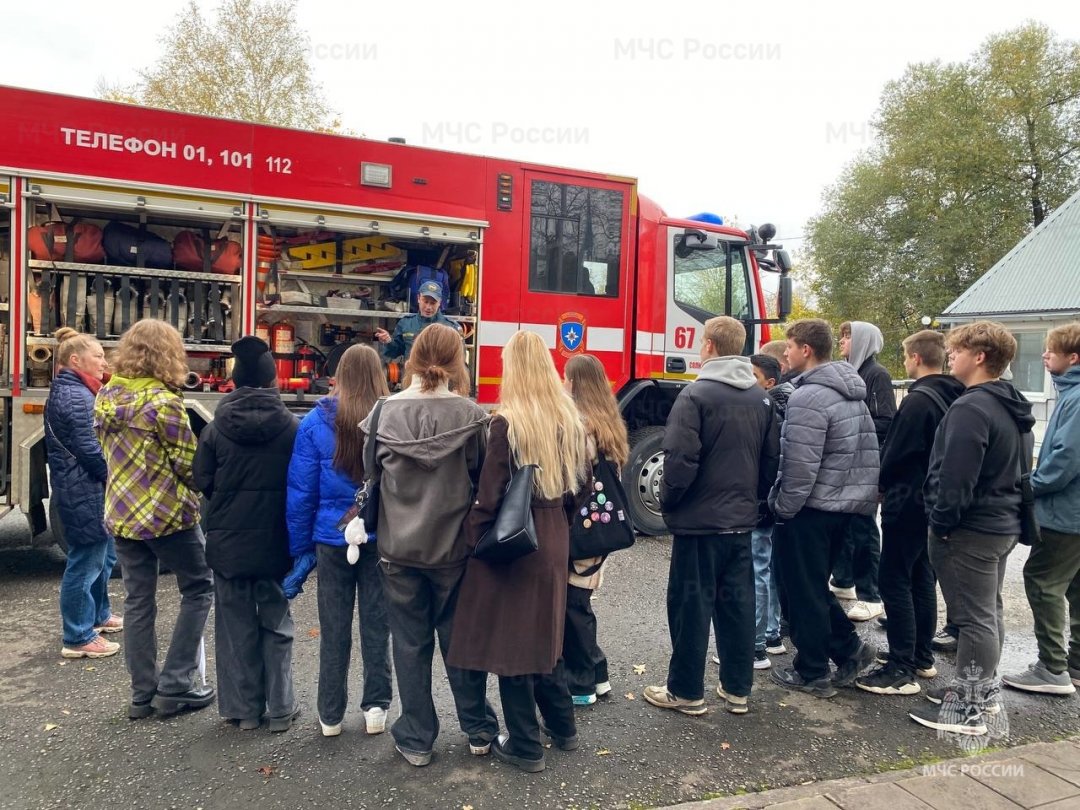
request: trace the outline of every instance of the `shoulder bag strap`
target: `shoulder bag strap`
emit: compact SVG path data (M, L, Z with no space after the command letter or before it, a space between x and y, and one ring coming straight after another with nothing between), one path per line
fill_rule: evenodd
M380 414L382 406L387 398L383 397L378 399L371 413L370 430L368 437L369 441L365 443L363 458L363 462L365 477L370 479L375 477L376 463L376 454L377 434Z

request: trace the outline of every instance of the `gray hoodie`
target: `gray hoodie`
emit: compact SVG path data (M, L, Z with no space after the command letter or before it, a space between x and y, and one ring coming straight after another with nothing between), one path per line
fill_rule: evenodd
M461 525L473 502L474 487L484 455L488 414L473 401L442 389L426 394L413 387L389 398L382 407L378 429L376 455L380 488L380 498L377 540L380 556L391 563L420 568L444 568L463 564L469 555ZM367 434L370 417L360 425Z
M850 351L848 361L856 369L860 369L864 362L879 353L883 347L883 337L879 328L871 323L859 321L851 321L851 332Z
M779 477L769 496L770 507L779 520L789 519L805 507L831 512L873 515L877 508L879 453L874 424L865 404L866 386L851 364L844 362L830 362L815 367L795 379L796 390L790 396L781 435L781 454Z

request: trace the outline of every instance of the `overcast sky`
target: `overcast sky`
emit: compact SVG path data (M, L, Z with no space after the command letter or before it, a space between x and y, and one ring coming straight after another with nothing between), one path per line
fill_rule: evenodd
M773 221L790 248L798 248L806 219L819 211L822 192L872 136L868 125L886 81L900 76L910 61L965 60L987 37L1034 19L1047 23L1059 36L1080 40L1080 3L1047 1L961 3L912 1L879 4L846 2L740 4L675 0L664 3L605 0L546 0L542 2L360 2L299 0L297 17L311 37L313 66L329 101L348 127L371 138L404 137L410 143L635 176L642 191L674 216L713 211L747 224ZM4 11L5 51L1 83L91 97L98 79L129 80L157 56L157 37L186 3L181 0L112 0L89 7L84 0L51 0L47 7L31 3L7 4ZM199 0L203 9L214 9L215 0Z

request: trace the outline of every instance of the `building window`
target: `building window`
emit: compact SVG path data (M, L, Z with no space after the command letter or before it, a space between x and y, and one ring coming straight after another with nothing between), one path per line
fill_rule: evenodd
M1018 343L1017 353L1012 364L1013 384L1019 391L1042 394L1045 389L1045 370L1042 359L1046 337L1046 332L1017 332L1013 334Z
M530 291L613 297L618 297L621 258L623 207L624 194L620 191L544 181L533 181L531 189L531 213L529 287Z

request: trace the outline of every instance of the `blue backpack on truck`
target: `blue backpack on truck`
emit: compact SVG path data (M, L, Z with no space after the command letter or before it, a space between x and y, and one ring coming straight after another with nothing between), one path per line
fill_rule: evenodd
M391 297L399 299L407 298L410 312L418 312L418 306L417 301L420 285L428 281L434 281L441 286L443 293L442 305L444 309L449 303L449 298L451 290L449 276L445 270L423 265L410 265L403 268L388 286L388 291Z

